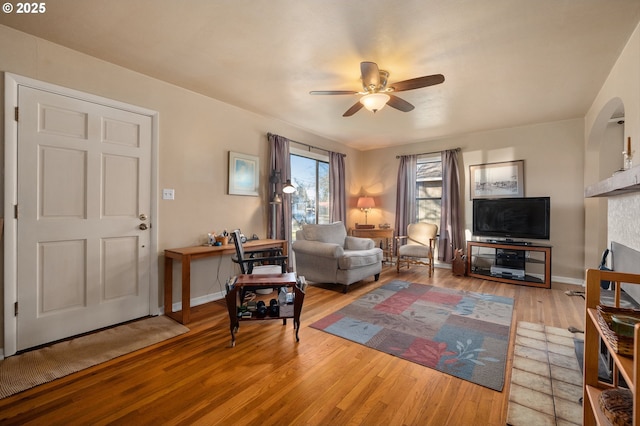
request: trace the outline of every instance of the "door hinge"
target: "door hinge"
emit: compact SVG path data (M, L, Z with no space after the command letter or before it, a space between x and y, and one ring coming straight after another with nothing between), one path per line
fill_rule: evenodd
M14 219L18 219L18 205L16 205L18 204L14 205Z
M15 121L19 121L19 107L16 106L14 110Z
M14 316L18 316L18 303L17 300L14 304Z

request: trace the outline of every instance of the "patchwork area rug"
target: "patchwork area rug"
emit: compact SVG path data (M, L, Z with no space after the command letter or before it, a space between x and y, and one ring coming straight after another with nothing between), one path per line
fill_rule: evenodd
M498 391L503 389L513 307L513 299L509 298L467 291L461 291L395 280L361 297L349 305L310 325L312 327L483 386Z
M0 361L0 399L11 395L70 374L182 334L188 332L188 328L163 315L132 322L58 343L39 349L12 356Z

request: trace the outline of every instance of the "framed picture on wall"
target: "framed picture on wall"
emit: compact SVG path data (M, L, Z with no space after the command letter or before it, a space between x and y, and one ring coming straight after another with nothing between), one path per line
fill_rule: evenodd
M229 151L228 193L231 195L259 196L259 157Z
M482 164L469 166L470 174L470 199L479 198L495 198L518 197L524 197L524 160Z

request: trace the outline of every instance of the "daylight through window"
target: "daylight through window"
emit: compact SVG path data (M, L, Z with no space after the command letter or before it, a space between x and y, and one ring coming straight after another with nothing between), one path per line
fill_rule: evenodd
M441 155L435 156L426 156L418 159L417 168L416 193L417 221L431 223L439 226L441 213L442 187L442 168Z
M291 206L292 210L292 237L295 241L296 231L300 230L303 224L324 224L329 223L329 168L328 157L304 152L306 155L290 153L290 158L292 183L296 188L296 192L292 194Z

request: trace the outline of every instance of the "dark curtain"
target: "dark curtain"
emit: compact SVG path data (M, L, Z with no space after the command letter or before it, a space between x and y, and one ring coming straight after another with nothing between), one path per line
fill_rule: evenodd
M287 138L269 133L268 138L270 150L270 177L276 172L280 172L280 182L276 184L276 193L280 194L282 198L282 204L270 204L270 209L268 229L268 235L272 238L285 240L291 243L291 194L282 193L282 187L287 179L291 178L289 147L290 142ZM271 182L270 184L268 201L273 197Z
M438 244L438 259L448 263L452 261L455 249L464 249L464 245L465 241L460 190L460 173L458 163L458 155L459 149L442 151L443 181L440 232Z
M329 214L331 222L341 221L346 224L346 205L345 182L345 168L344 155L340 153L329 152L329 181L330 191L329 198Z
M417 155L400 156L400 161L397 179L397 191L396 206L395 225L396 235L400 236L407 235L407 225L416 221L417 216L416 205L416 190L417 168Z

